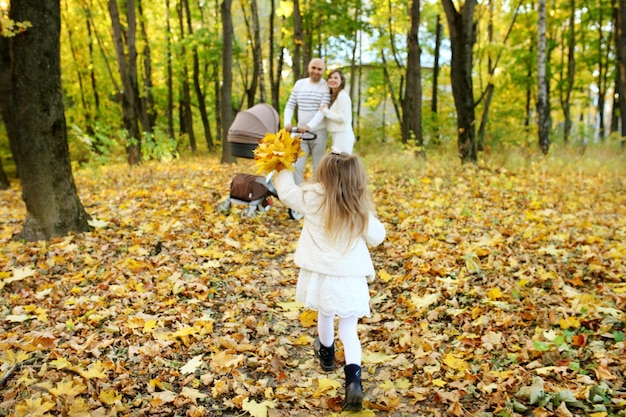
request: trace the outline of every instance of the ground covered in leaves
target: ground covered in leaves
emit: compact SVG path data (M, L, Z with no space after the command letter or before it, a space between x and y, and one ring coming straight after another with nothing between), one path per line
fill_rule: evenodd
M20 230L26 212L17 186L0 194L0 416L340 416L343 376L342 369L323 375L312 354L316 316L293 302L297 272L292 257L300 227L278 200L270 211L249 219L240 217L243 206L233 206L229 216L218 213L215 206L228 195L230 181L236 172L255 172L250 160L227 166L210 159L79 170L74 174L82 203L93 218L94 231L35 244L11 240ZM576 168L548 171L540 162L512 170L463 167L451 160L394 173L368 163L378 213L388 230L386 242L372 252L379 275L371 287L373 316L360 323L366 399L364 411L347 415L376 416L626 416L626 186L618 173L600 169L588 174ZM342 361L340 345L336 363Z

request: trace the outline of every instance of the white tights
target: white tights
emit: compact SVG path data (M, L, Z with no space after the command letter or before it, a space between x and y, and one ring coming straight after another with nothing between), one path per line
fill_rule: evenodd
M338 334L344 348L344 353L346 365L352 364L361 365L362 353L361 345L357 330L358 316L350 316L345 318L339 317L338 324ZM334 343L334 315L328 315L318 312L318 335L322 345L329 347Z

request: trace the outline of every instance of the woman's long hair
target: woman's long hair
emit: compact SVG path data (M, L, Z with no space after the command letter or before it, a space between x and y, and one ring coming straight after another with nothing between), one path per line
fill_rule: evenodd
M357 156L343 152L339 153L332 152L326 155L320 162L315 172L315 181L319 182L325 189L325 195L320 209L325 220L325 231L330 240L337 241L346 234L350 245L346 248L347 251L355 240L367 231L369 213L374 210L367 184L367 173L363 164Z
M341 82L339 86L336 91L330 90L331 95L330 106L334 103L340 91L344 89L346 84L346 80L345 76L341 70L337 69L336 69L327 74L329 79L332 74L336 73L338 74L341 80Z

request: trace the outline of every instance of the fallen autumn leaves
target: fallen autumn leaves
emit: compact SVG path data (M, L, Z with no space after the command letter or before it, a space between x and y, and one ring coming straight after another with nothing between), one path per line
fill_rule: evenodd
M232 167L204 160L145 165L139 168L113 167L75 173L79 194L96 227L91 233L34 243L10 241L23 222L24 210L17 188L2 192L0 214L0 336L1 416L114 416L169 415L192 416L248 415L254 416L339 415L342 373L322 374L312 354L315 316L292 302L297 271L291 258L300 228L279 202L267 213L254 218L239 218L236 205L230 217L216 213L216 204L228 195L228 185L235 172L255 172L249 160ZM620 178L605 172L592 175L564 172L548 175L537 166L517 173L435 165L395 176L372 168L372 185L380 217L387 224L388 240L372 252L379 274L371 288L373 316L360 324L364 355L365 411L351 415L376 416L455 415L580 415L607 416L626 415L625 309L626 305L626 190Z

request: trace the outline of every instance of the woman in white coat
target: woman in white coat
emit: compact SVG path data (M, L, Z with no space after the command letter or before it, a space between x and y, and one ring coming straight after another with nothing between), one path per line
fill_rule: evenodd
M327 129L331 136L333 148L351 154L355 143L355 136L352 127L352 105L350 95L344 90L346 82L344 74L339 70L334 70L329 73L327 81L331 91L331 96L330 107L323 104L319 107L326 119Z

